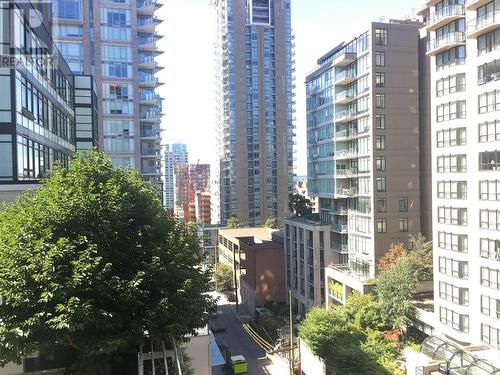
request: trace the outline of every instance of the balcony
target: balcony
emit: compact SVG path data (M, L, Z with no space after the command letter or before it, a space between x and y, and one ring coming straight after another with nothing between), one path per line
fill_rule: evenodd
M160 154L158 149L150 148L146 148L141 150L141 156L148 157L154 156L155 157Z
M357 177L358 174L358 170L356 169L337 169L335 174L337 178L353 178Z
M427 44L427 56L434 56L440 53L457 46L465 45L465 34L462 32L450 32L442 36L429 41Z
M335 122L338 123L346 122L354 120L356 117L356 112L351 110L342 110L344 111L339 111L335 113Z
M139 74L139 81L138 79L139 86L152 88L156 87L160 85L160 81L152 74Z
M429 7L433 6L440 2L442 0L427 0L425 3L426 6Z
M156 9L160 8L163 5L155 0L138 0L136 5L138 14L142 14L153 15Z
M337 233L344 234L348 233L348 228L347 224L332 224L331 226L331 230Z
M137 29L139 32L150 33L154 33L156 26L160 24L163 21L155 17L139 17L137 20Z
M332 65L336 67L341 67L346 66L350 64L356 60L356 53L354 52L348 52L344 51L336 57L332 62Z
M152 52L156 50L156 41L162 38L163 37L157 34L155 34L151 36L138 35L137 38L138 49L141 50L148 51Z
M343 70L343 71L337 74L335 74L335 79L334 84L337 85L346 85L352 82L356 79L356 75L357 76L355 72L351 70Z
M356 94L353 90L344 90L346 91L339 92L335 97L335 104L347 104L355 100Z
M142 166L141 169L142 174L152 175L156 175L159 171L159 170L158 166Z
M333 251L343 254L347 254L348 252L348 245L340 244L332 244L331 248L332 248Z
M162 98L157 94L151 93L141 93L139 97L139 103L142 105L155 105L159 103L159 100L160 102Z
M471 11L475 11L478 8L492 1L490 0L467 0L466 3L466 9Z
M357 149L347 149L345 150L337 150L334 155L334 159L337 160L349 159L353 158L357 158L359 154Z
M358 133L357 129L344 129L346 130L339 131L335 133L335 137L334 140L337 141L348 140L348 139L356 137L358 134Z
M162 115L160 111L144 111L140 113L140 120L143 122L161 122L161 117Z
M491 11L467 23L467 39L477 39L478 37L496 29L500 28L500 10L494 10L496 11Z
M349 188L338 188L336 191L336 197L339 198L347 198L356 196L358 194L358 190L356 187L353 187Z
M159 136L159 130L151 130L147 129L149 130L141 130L140 134L140 138L151 139L157 139Z
M431 14L428 20L427 25L427 31L433 31L443 26L448 23L465 16L465 10L463 5L452 5L446 6L442 8L438 11Z

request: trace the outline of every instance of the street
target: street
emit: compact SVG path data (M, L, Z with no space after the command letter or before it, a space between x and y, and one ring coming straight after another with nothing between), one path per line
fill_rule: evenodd
M241 325L234 310L234 304L227 301L225 297L220 295L218 306L217 318L227 329L223 332L214 333L218 343L227 346L231 352L231 355L243 355L246 359L248 363L248 375L280 375L287 374L283 372L283 367L272 363L266 356L265 351L258 346L248 335Z

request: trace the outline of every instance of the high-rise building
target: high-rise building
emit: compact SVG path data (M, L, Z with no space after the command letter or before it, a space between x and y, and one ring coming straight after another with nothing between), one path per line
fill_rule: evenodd
M206 192L196 191L195 196L195 219L197 223L204 224L206 225L211 224L211 196L210 192Z
M426 21L420 36L429 38L426 53L430 60L430 95L432 120L432 194L434 210L432 217L434 262L434 311L436 318L435 331L462 343L485 344L500 350L500 125L500 48L500 1L468 0L428 1L420 11Z
M198 215L196 211L196 192L204 193L205 192L209 192L210 186L210 165L206 164L192 164L188 166L180 163L177 163L174 168L174 211L178 216L186 221L196 221ZM206 197L203 203L207 204ZM210 204L210 200L208 200L208 204Z
M155 17L155 11L162 5L154 0L127 0L115 1L93 0L59 0L54 2L53 34L59 48L72 71L78 74L93 75L97 86L97 97L99 105L99 142L100 148L109 154L114 166L133 166L141 172L145 178L161 189L160 146L161 99L155 90L160 84L154 74L161 69L155 61L155 57L161 53L155 43L161 38L154 29L161 21Z
M174 180L175 166L180 165L187 169L188 161L188 153L186 144L176 143L170 145L166 145L166 149L164 157L164 166L165 170L164 181L164 204L167 209L173 211L175 208L175 184Z
M86 149L95 145L96 103L92 78L88 76L74 77L65 60L54 45L50 31L47 4L23 0L21 1L0 2L0 24L4 28L0 35L0 51L2 63L0 71L0 148L0 201L11 201L24 190L34 187L58 161L66 167L72 155L77 149Z
M218 147L219 152L220 210L221 223L234 216L244 225L260 225L272 217L282 220L288 215L288 194L292 191L294 122L293 115L293 44L291 30L290 0L215 0L218 33L216 78L218 95L217 106Z
M346 42L340 44L318 60L318 67L306 77L308 170L308 191L310 196L319 198L319 215L310 219L292 218L285 221L285 235L287 286L293 290L297 312L302 315L313 306L344 303L347 296L355 290L364 293L369 291L369 280L376 276L378 262L393 242L408 243L408 234L420 232L419 89L419 22L393 20L387 23L373 22L365 32ZM332 284L340 293L328 292Z

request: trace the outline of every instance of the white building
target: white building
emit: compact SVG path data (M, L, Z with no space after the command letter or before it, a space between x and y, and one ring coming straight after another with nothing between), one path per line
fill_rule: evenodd
M499 350L500 346L500 114L500 21L500 1L470 0L453 0L441 1L429 0L419 12L426 20L426 25L421 31L421 37L428 37L427 52L431 68L430 93L432 121L432 175L434 259L434 280L436 325L435 333L441 333L464 345L471 344L486 344Z

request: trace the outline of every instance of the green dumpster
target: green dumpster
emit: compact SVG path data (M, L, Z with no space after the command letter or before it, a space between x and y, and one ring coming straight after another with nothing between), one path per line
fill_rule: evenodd
M231 356L231 362L233 371L235 375L242 374L246 374L248 370L248 365L246 359L241 355L237 355L235 356Z

